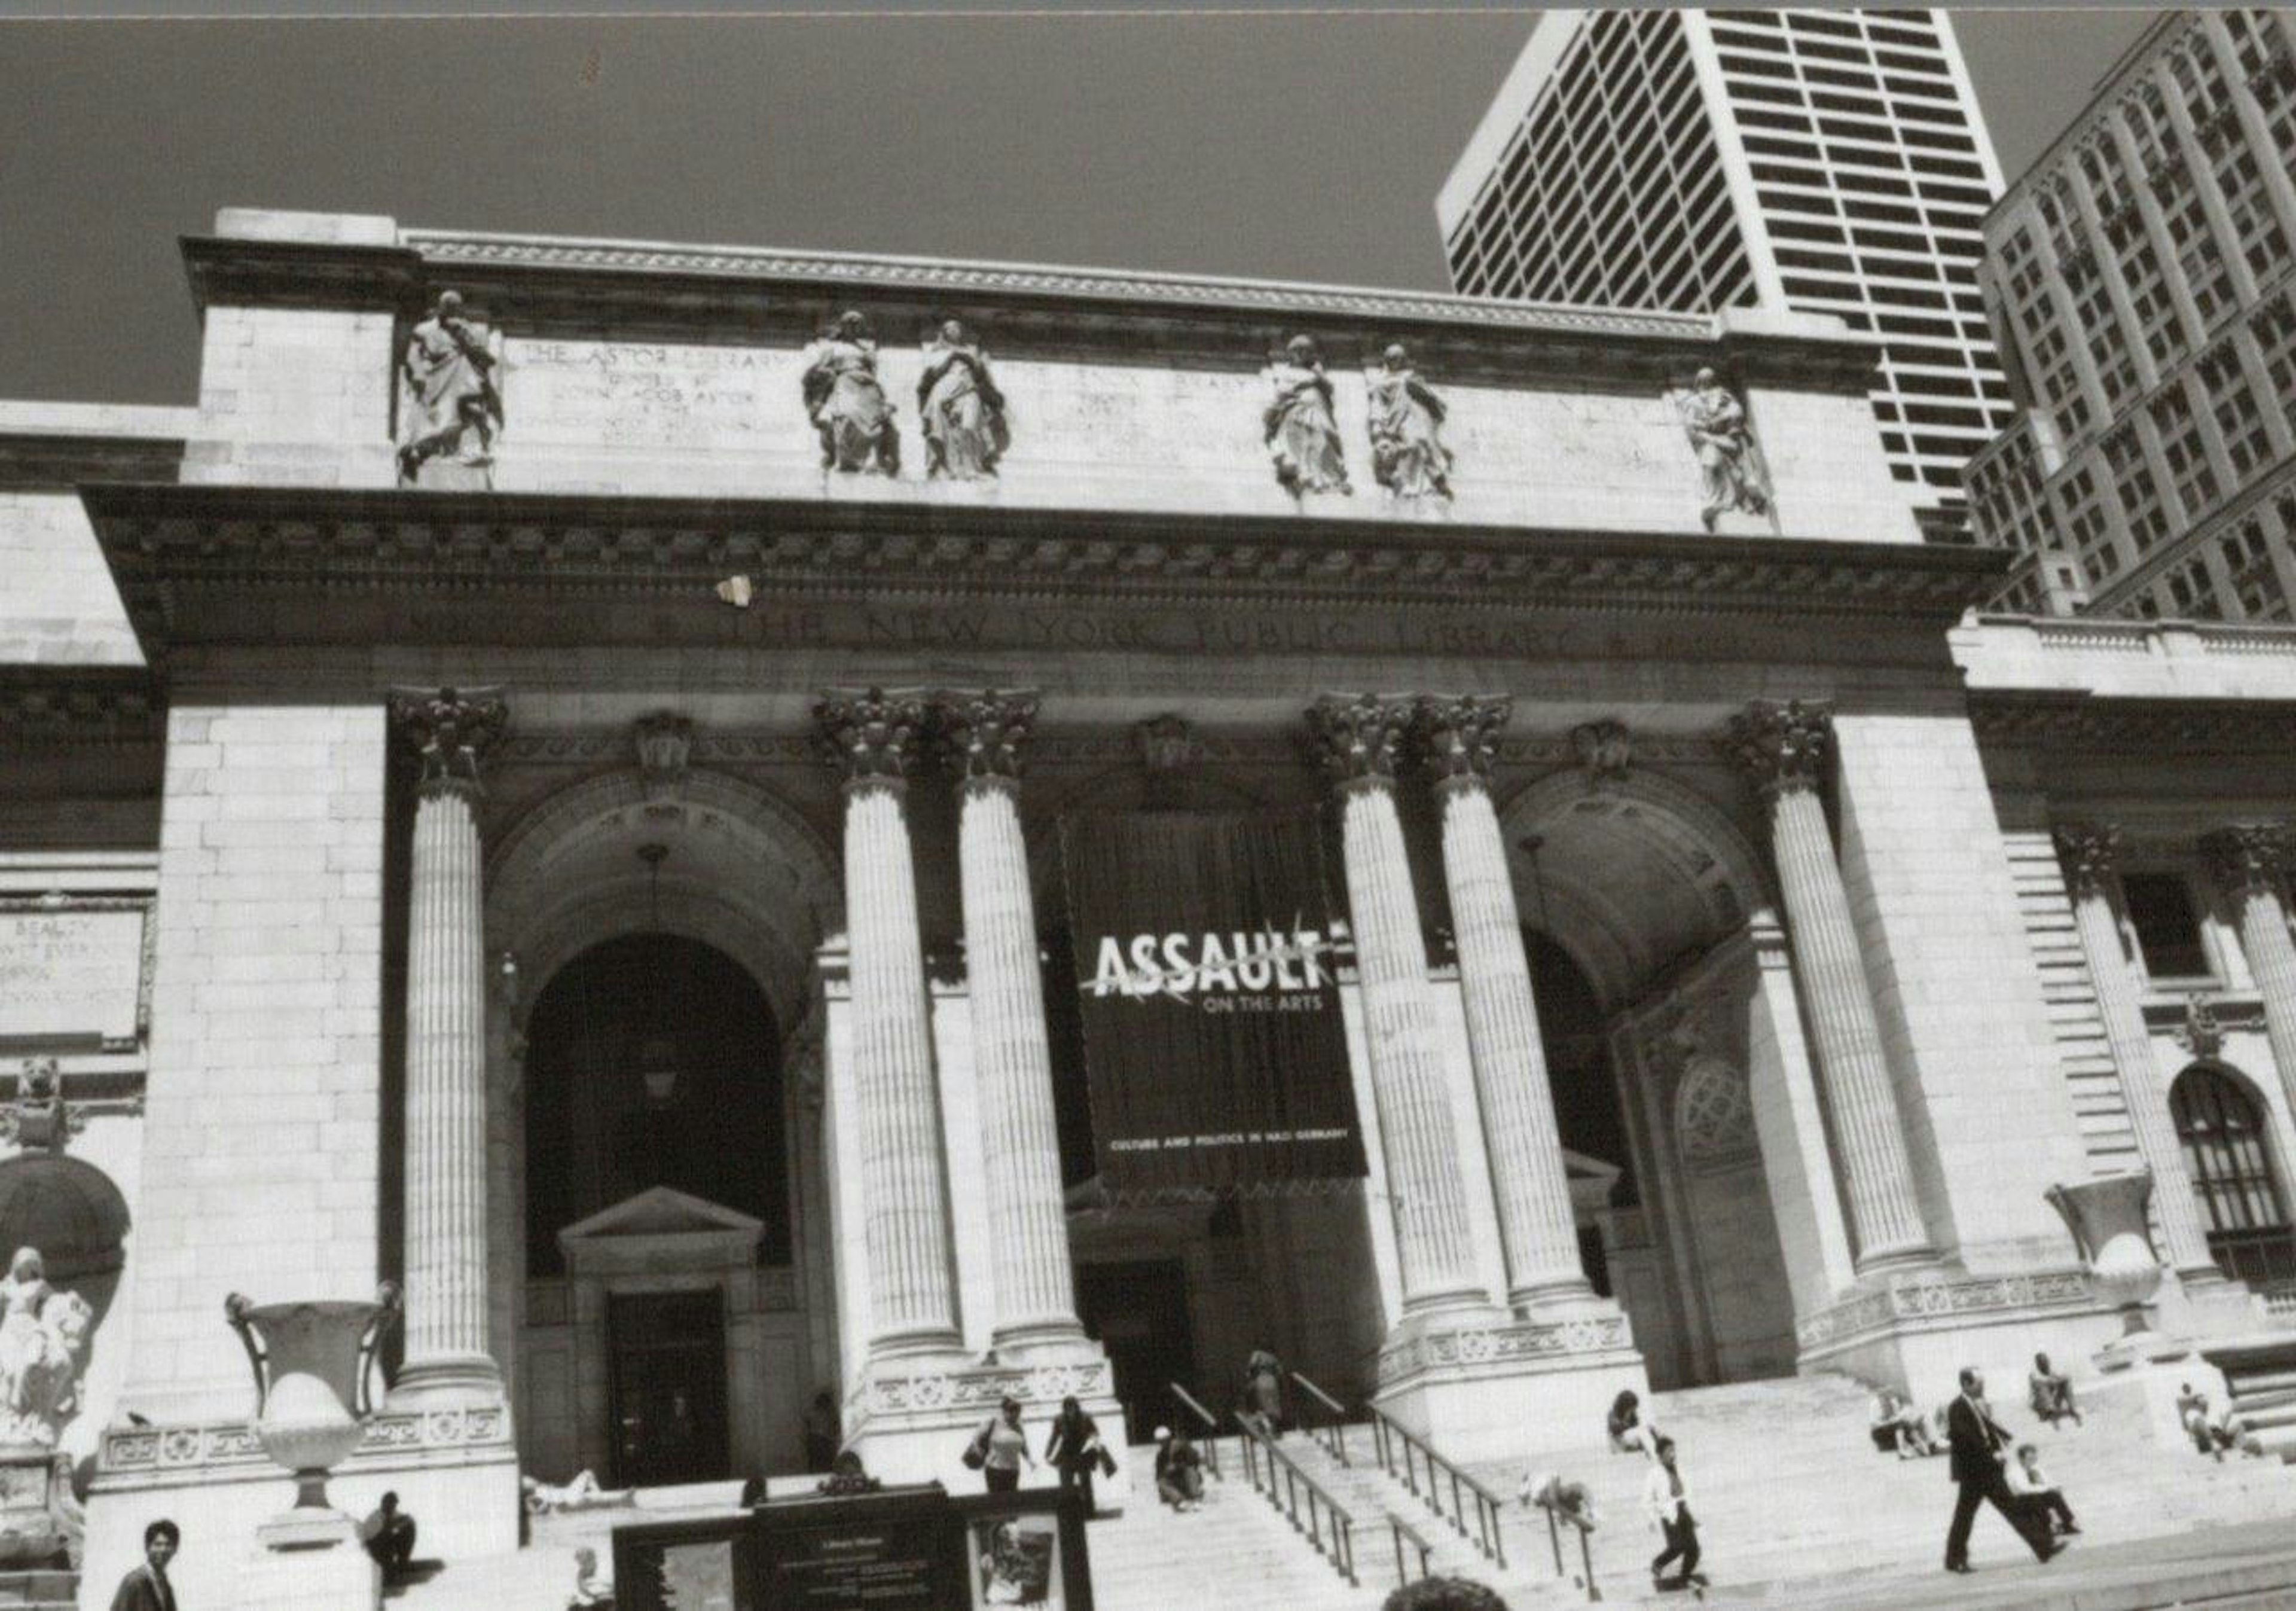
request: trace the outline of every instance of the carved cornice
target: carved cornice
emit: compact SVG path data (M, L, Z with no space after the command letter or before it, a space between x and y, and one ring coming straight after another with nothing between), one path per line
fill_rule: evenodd
M0 750L70 745L156 744L164 737L165 716L153 679L141 667L20 666L0 667Z
M514 596L537 603L530 642L610 641L600 617L629 623L634 600L660 601L662 612L643 617L652 642L666 629L724 643L714 588L736 573L780 608L948 601L1454 608L1480 612L1605 612L1755 618L1805 629L1827 618L1946 629L1997 586L2008 563L2002 552L1924 546L1449 525L1432 532L1363 518L980 508L939 503L611 497L324 489L106 485L84 488L83 497L149 659L175 643L368 641L376 612L421 612L429 640L458 637L453 612L496 612Z
M507 707L497 688L458 689L451 686L434 690L393 689L389 700L393 726L416 755L421 765L420 788L425 793L477 793L480 786L480 765L507 724Z
M1422 701L1417 713L1427 757L1440 786L1487 785L1497 754L1497 738L1513 714L1513 701L1505 696L1436 696Z
M2082 692L2026 694L1981 692L1972 696L1970 713L1980 740L1989 744L2048 748L2089 754L2195 757L2235 754L2264 756L2285 753L2290 732L2296 731L2296 702L2279 700L2123 698Z
M413 312L420 307L423 286L422 255L404 247L367 244L266 241L233 237L185 236L179 242L195 304L202 311L219 303L334 309L357 308Z
M2251 893L2276 892L2292 860L2292 832L2289 825L2282 822L2252 822L2227 826L2203 835L2199 844L2212 875L2224 893L2235 904Z
M2063 824L2054 829L2054 841L2064 874L2076 896L2104 889L2119 865L2123 850L2120 831L2113 826L2083 824Z
M1308 728L1318 760L1342 790L1390 785L1416 712L1414 701L1365 694L1358 695L1326 695L1308 711Z
M1031 693L1001 693L990 689L980 694L948 694L937 696L933 705L941 720L946 744L966 785L1015 785L1021 772L1021 753L1040 706L1037 696Z
M815 708L815 717L823 736L822 756L842 769L849 787L904 786L908 768L916 758L928 727L929 711L922 695L871 689L827 693Z
M1831 711L1823 704L1794 700L1784 703L1755 702L1746 711L1732 718L1723 743L1727 753L1766 798L1786 790L1819 787L1833 740Z
M0 430L0 489L65 490L86 481L173 481L179 475L185 442L182 437L138 437Z

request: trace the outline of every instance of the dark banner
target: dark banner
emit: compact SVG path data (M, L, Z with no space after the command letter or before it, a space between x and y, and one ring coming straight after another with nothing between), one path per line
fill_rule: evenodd
M1286 817L1078 813L1062 819L1062 833L1097 1161L1103 1185L1119 1201L1152 1201L1359 1178L1365 1173L1332 953L1317 821L1312 812Z

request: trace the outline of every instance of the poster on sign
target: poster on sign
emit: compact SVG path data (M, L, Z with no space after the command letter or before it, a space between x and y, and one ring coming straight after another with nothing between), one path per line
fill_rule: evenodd
M1365 1171L1338 988L1318 825L1311 812L1280 816L1075 813L1062 819L1062 835L1097 1163L1103 1186L1119 1201L1154 1201L1359 1179Z

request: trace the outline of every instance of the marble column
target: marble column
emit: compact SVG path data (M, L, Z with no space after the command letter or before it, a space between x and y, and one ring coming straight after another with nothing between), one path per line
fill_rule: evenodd
M1037 932L1019 802L1021 753L1038 706L1033 695L989 693L947 697L939 706L950 747L960 771L959 860L973 1053L988 1196L996 1309L992 1345L1014 1352L1082 1340L1075 1307Z
M2209 1249L2196 1197L2187 1171L2143 1015L2140 987L2126 955L2110 889L2120 855L2120 834L2110 826L2064 825L2054 835L2072 903L2076 928L2095 992L2110 1052L2119 1075L2139 1155L2157 1182L2152 1202L2161 1224L2166 1261L2187 1284L2223 1279Z
M1859 1274L1932 1258L1913 1181L1912 1169L1857 934L1819 790L1833 734L1829 711L1798 701L1781 705L1759 701L1730 722L1728 749L1764 796L1769 810L1773 851L1793 956L1824 1086L1830 1132L1846 1192L1856 1243L1855 1266Z
M2206 835L2202 849L2236 919L2243 950L2260 996L2267 1040L2290 1110L2296 1111L2296 941L2292 941L2284 889L2293 844L2288 825L2274 822L2234 825Z
M959 1347L947 1173L911 843L904 808L906 773L922 742L927 715L922 700L873 690L824 697L815 714L847 777L843 851L851 1014L849 1112L840 1106L838 1122L857 1130L865 1196L863 1237L868 1273L869 1349L873 1359L954 1351Z
M1474 1076L1507 1270L1509 1304L1532 1311L1595 1296L1584 1271L1511 867L1488 777L1496 741L1512 711L1511 700L1470 697L1431 702L1423 710L1441 823L1441 844Z
M393 1393L398 1401L500 1396L503 1375L489 1351L486 1023L487 976L481 884L482 852L478 812L480 761L506 723L505 705L496 691L449 689L393 695L392 716L421 761L410 854L406 1049L405 1228L406 1358Z
M1488 1297L1478 1283L1455 1130L1440 1051L1424 941L1395 792L1394 764L1414 713L1411 701L1327 696L1308 711L1309 723L1340 793L1345 871L1372 1086L1395 1223L1405 1320L1488 1307Z

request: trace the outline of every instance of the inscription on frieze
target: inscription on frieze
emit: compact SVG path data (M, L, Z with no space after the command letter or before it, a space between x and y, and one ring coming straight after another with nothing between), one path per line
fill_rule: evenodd
M700 449L776 441L807 427L795 399L800 358L793 353L730 346L520 340L507 343L507 389L518 397L518 435L523 442L664 449Z
M91 910L64 907L0 910L0 1040L98 1040L110 1044L133 1044L137 1033L144 959L144 911L141 908Z

